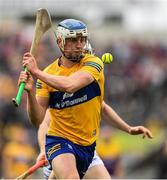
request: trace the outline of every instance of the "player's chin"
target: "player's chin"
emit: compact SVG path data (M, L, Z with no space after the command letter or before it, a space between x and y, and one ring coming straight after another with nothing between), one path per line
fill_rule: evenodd
M76 61L80 61L84 56L81 52L80 54L74 55L72 57L73 60Z
M76 51L78 50L74 51L73 56L81 56L83 53L84 52L80 50Z
M71 56L75 57L79 57L83 55L83 51L76 51L78 50L74 51L75 52L71 53Z

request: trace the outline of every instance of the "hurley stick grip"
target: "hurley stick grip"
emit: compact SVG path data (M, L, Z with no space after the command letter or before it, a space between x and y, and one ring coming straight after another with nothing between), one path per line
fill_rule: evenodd
M20 104L21 102L21 101L25 86L25 82L21 82L17 93L16 98L13 98L12 101L17 108ZM24 68L25 73L27 70L27 68Z

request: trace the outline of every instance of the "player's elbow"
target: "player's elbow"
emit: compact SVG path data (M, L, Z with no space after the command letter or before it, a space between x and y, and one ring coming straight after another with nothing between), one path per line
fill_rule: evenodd
M90 76L85 76L85 77L81 79L82 78L71 78L69 77L66 82L65 84L64 82L64 91L70 94L70 93L74 93L79 90L83 88L84 87L85 87L94 81L94 78Z
M102 112L104 112L106 107L106 104L103 100L101 108Z
M78 83L76 83L69 78L66 82L66 83L63 84L62 90L67 93L72 94L70 93L75 93L78 89L76 84Z
M64 91L67 93L71 94L76 92L78 90L74 87L76 86L70 85L65 87L64 86Z

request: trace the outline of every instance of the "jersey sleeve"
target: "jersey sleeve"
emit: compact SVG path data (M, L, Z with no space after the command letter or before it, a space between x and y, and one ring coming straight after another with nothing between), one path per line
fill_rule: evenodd
M36 87L36 96L45 97L49 97L49 94L48 85L42 81L38 79L37 78ZM47 69L45 69L44 72L47 72Z
M81 70L87 72L93 76L96 81L98 81L100 77L102 72L103 72L104 67L103 63L99 58L94 56L90 56L90 57L86 59L83 63Z
M36 96L45 97L49 97L49 94L48 87L45 83L38 79L36 83Z

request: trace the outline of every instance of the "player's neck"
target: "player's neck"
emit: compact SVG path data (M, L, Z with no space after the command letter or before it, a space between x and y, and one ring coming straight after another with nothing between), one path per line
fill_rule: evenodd
M65 67L69 68L76 64L76 63L69 60L64 56L62 56L61 59L61 65Z

